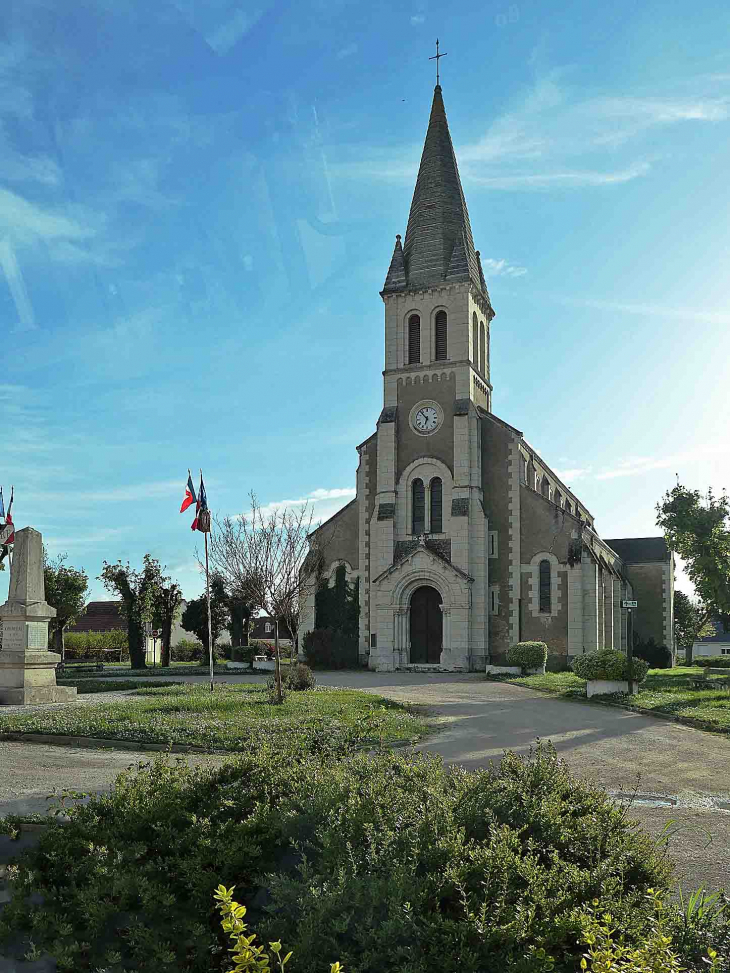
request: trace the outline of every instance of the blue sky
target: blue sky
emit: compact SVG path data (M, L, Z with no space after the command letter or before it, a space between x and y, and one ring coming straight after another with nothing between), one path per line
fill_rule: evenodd
M495 413L517 426L587 504L603 537L656 534L654 505L676 478L701 489L730 483L726 369L730 305L727 173L730 169L730 9L725 2L462 2L353 3L346 0L241 3L237 0L9 0L0 32L0 323L4 365L0 379L0 483L15 485L15 523L41 529L49 551L88 571L95 597L105 596L97 577L104 559L140 562L146 550L162 560L190 598L201 591L188 515L178 514L188 467L204 469L212 510L237 514L253 488L263 504L314 499L316 516L325 518L354 495L357 444L372 432L382 403L383 311L380 295L396 232L403 235L432 98L434 38L441 38L444 97L473 227L495 309L491 346Z

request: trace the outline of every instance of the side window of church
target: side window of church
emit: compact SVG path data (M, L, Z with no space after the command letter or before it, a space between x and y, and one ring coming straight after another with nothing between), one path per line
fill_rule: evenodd
M489 615L499 615L499 586L495 585L489 587Z
M435 317L435 360L446 360L448 356L447 353L447 315L445 311L439 310Z
M425 490L423 481L420 479L415 479L412 484L412 534L421 534L425 532Z
M524 456L520 455L520 478L522 483L527 484L527 460Z
M488 554L489 558L496 558L498 555L498 531L489 531L488 542Z
M420 363L420 318L416 313L410 316L408 323L408 364Z
M472 359L474 367L478 369L479 363L478 331L478 322L476 312L473 313L472 332Z
M539 611L548 613L551 612L551 563L546 559L542 559L539 565Z
M480 372L484 377L485 373L485 330L484 323L480 321Z
M430 533L441 533L443 530L442 505L442 496L443 492L441 479L437 477L431 480L430 485Z

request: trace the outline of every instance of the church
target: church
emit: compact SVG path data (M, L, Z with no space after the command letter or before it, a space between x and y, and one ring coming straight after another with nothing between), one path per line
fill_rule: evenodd
M440 88L437 83L404 241L398 235L381 294L385 309L385 348L383 404L374 433L358 446L357 497L315 531L310 541L324 556L319 584L333 584L338 571L360 591L359 662L377 671L480 671L505 665L508 646L526 639L547 642L550 669L565 669L576 655L607 647L626 649L628 639L653 639L673 650L674 560L662 537L605 540L596 532L593 514L532 448L523 433L493 412L489 335L495 315L472 231ZM318 626L313 589L302 606L300 636Z

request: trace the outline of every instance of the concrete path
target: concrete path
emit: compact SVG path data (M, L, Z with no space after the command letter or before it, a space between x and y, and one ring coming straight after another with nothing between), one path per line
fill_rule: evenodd
M615 794L637 792L640 797L629 813L657 837L668 824L673 834L669 850L684 888L730 886L730 739L620 709L567 701L508 684L489 682L479 675L332 672L318 675L320 685L351 687L426 706L437 720L437 732L419 748L439 754L448 762L474 769L499 759L506 748L525 753L539 739L550 740L574 772ZM38 810L54 786L89 790L107 788L118 771L151 755L0 742L0 815L20 808ZM235 676L215 677L223 682L265 681L266 676ZM179 681L206 683L206 676L190 676Z

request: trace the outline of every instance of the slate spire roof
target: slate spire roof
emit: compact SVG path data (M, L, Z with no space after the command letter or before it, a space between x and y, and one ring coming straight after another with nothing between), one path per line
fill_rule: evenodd
M440 85L436 85L427 132L403 246L398 236L383 292L394 292L411 288L422 288L444 283L471 281L489 299L478 253L475 249L469 217L447 121Z

